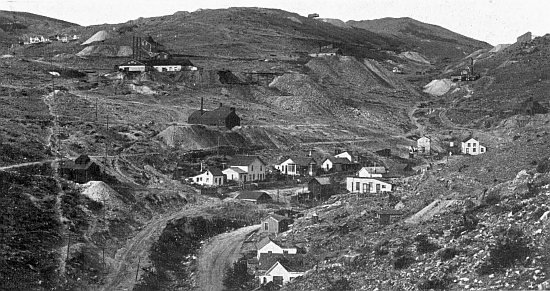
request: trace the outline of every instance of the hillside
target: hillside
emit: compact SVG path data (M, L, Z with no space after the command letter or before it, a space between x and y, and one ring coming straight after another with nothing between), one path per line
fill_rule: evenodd
M424 55L435 64L441 62L451 62L462 58L469 53L479 49L492 47L488 44L459 34L439 26L425 23L407 17L401 18L387 18L357 21L348 21L346 24L359 28L374 32L382 35L393 36L412 46L412 50L420 53Z

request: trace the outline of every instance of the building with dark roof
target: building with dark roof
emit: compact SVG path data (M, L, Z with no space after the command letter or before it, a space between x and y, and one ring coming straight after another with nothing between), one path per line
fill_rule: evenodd
M288 226L293 223L293 220L287 217L275 214L272 214L262 220L261 225L262 225L261 230L262 233L273 234L277 234L285 231L288 230Z
M283 162L274 167L279 170L282 174L294 176L306 175L313 176L317 175L317 163L314 158L308 157L292 157L286 158Z
M381 210L377 212L377 217L379 221L379 224L383 225L387 225L396 222L402 218L403 214L403 212L398 210L394 210L388 209L390 210Z
M235 199L241 200L243 201L252 202L257 204L266 203L272 202L272 199L270 195L265 192L261 191L241 191L236 197Z
M328 157L323 160L321 167L324 171L330 171L330 170L339 172L340 171L347 171L353 168L354 164L348 158L338 157Z
M222 172L222 171L216 168L211 168L200 174L189 178L193 183L201 185L210 186L221 186L225 184L225 180L226 180L225 176Z
M329 177L315 177L309 181L308 186L308 190L312 198L318 200L325 200L329 198L334 192L334 187Z
M85 183L94 180L101 180L101 169L99 165L90 159L89 155L80 155L74 162L69 160L65 160L61 162L59 167L60 173L63 177L69 180L79 183Z
M188 123L193 124L200 124L212 126L225 126L226 128L231 129L236 126L240 126L241 119L236 113L235 107L227 107L220 103L220 106L216 109L211 111L207 111L203 109L203 100L201 97L201 109L193 112L188 118Z

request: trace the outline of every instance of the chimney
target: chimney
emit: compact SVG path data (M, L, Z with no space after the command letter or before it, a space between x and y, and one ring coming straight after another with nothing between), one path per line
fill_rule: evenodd
M201 101L200 112L201 116L204 114L203 101L204 103L203 98L204 97L201 97Z

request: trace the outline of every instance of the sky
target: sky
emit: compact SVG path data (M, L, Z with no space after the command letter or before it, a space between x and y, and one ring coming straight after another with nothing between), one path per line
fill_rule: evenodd
M547 14L550 10L550 1L546 0L331 0L279 0L275 1L253 0L202 0L198 1L182 0L16 0L0 0L0 10L29 12L84 25L111 23L120 23L143 17L170 15L178 11L194 11L200 8L209 9L236 7L260 7L281 9L305 16L310 13L317 13L323 18L334 18L344 20L367 20L388 17L410 17L423 22L438 25L469 37L488 42L493 45L515 42L517 36L529 31L538 37L550 32L550 18Z

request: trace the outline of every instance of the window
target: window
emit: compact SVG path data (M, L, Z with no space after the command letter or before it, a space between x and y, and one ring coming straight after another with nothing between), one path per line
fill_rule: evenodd
M288 172L293 173L297 172L296 171L295 168L296 170L296 165L294 164L290 164L286 167L288 168Z
M264 224L264 230L267 231L268 229L268 224L266 221Z
M386 185L382 184L381 188L384 189L386 189Z
M368 183L363 183L363 191L361 192L365 193L369 192L367 191L368 187Z
M260 167L260 171L263 171L263 167L261 165Z
M480 151L482 154L485 150L485 148L481 148Z
M252 180L255 180L255 174L252 174Z
M471 150L475 153L476 152L476 148L475 147Z
M475 147L476 147L476 143L473 143L472 146Z
M249 166L251 167L251 170L249 171L254 171L253 165Z
M467 143L467 147L471 147L471 143Z
M283 250L283 254L286 255L288 255L288 251L287 250Z
M360 190L360 182L356 182L356 191L359 192Z

